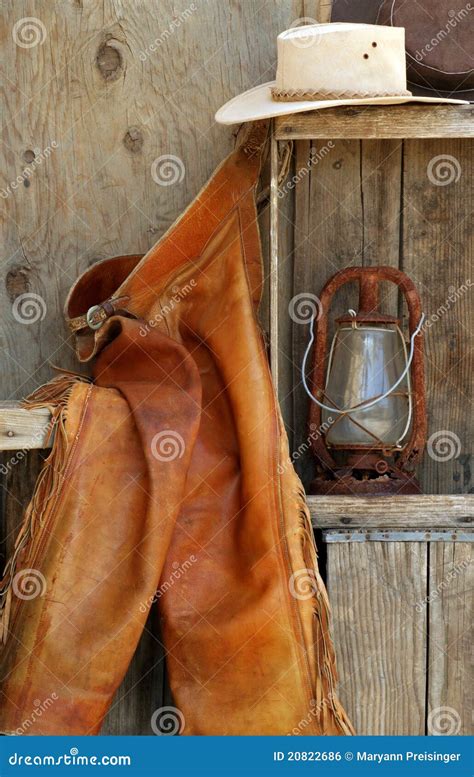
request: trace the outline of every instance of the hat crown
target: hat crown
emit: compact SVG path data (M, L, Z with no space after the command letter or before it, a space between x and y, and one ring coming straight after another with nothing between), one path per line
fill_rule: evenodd
M281 33L277 38L278 62L275 88L277 92L308 92L360 94L365 93L376 95L391 94L405 94L407 84L405 54L405 32L403 28L350 23L332 23L328 24L314 24L291 28Z

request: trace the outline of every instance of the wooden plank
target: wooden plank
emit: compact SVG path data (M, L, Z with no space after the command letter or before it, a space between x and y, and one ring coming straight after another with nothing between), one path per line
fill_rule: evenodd
M426 594L427 543L372 543L341 543L327 546L328 556L328 584L339 673L339 693L358 734L382 735L423 734L425 729L426 613L423 609L417 611L412 602L421 600Z
M273 381L278 393L278 384L279 350L278 346L279 334L279 225L278 211L279 209L278 188L279 164L278 145L272 132L270 153L271 161L270 194L271 213L270 220L270 267L269 278L270 292L269 296L270 310L270 363Z
M470 735L474 734L472 691L473 655L472 648L474 635L473 630L474 617L472 592L474 584L474 571L472 547L465 543L451 544L430 545L430 566L428 598L416 605L427 609L429 621L429 647L428 699L429 703L427 733Z
M362 496L351 497L339 496L308 496L307 500L314 526L320 529L375 528L410 528L429 529L453 527L459 529L472 527L474 520L474 495L447 496L443 495L421 495L417 496L366 497Z
M307 406L308 401L302 387L300 369L305 347L305 339L308 335L306 326L298 321L298 316L293 311L301 294L305 300L309 294L318 294L312 287L312 275L314 264L309 236L310 228L310 201L311 173L309 162L312 147L310 142L302 141L295 144L295 161L294 172L297 183L293 190L295 203L294 229L293 286L286 289L285 297L287 305L287 312L284 320L291 335L291 350L288 355L292 377L292 416L291 420L292 442L292 450L299 450L302 444L305 448L303 457L295 460L295 466L300 477L304 478L308 467L312 468L312 461L308 453ZM313 300L310 296L309 300L310 306Z
M24 450L45 448L50 424L50 414L48 410L37 408L30 410L20 407L20 403L8 402L0 402L0 450L13 450L17 451Z
M453 138L474 136L474 109L472 105L440 105L407 104L388 106L348 106L324 109L276 118L276 135L278 139L302 139L307 140L319 138L363 139L378 138Z
M367 266L385 265L398 268L400 255L400 202L401 198L402 142L395 140L367 140L362 142L361 175L361 191L363 234L362 265ZM380 310L389 315L396 315L398 308L398 289L392 284L382 282L380 292Z
M294 266L293 256L294 242L294 198L288 187L292 180L294 159L290 156L290 167L287 179L280 183L278 201L278 288L276 298L278 309L277 321L278 325L278 334L276 345L278 352L278 394L282 416L284 420L289 438L292 444L292 415L293 371L291 330L287 323L288 315L288 289L292 289ZM282 143L280 147L280 154L284 156L290 149L285 147L293 144Z
M294 284L293 291L287 290L288 312L287 320L293 331L293 344L292 355L294 375L293 408L294 450L301 452L293 459L297 470L306 487L311 480L314 464L310 450L310 434L316 434L317 430L308 430L309 400L304 390L300 370L309 335L309 321L312 311L318 312L318 296L324 284L338 270L348 265L361 264L363 252L363 216L360 190L361 172L361 143L354 141L323 139L315 143L297 142L295 173L295 220ZM338 295L333 309L334 315L338 315L356 303L353 291L345 287Z
M403 234L402 268L417 285L427 319L424 327L428 425L428 446L418 470L421 487L425 493L451 494L468 493L472 488L473 417L471 405L474 369L473 361L474 349L473 290L472 271L474 260L474 231L472 227L474 155L474 145L470 140L447 140L406 141L404 149Z

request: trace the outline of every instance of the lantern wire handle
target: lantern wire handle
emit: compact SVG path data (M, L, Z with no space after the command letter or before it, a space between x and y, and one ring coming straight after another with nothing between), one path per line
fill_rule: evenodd
M310 390L307 383L306 374L306 370L308 357L314 342L314 327L315 315L312 316L310 322L310 339L303 358L301 370L302 381L305 390L310 399L320 406L323 409L335 414L342 415L355 411L361 411L373 406L384 399L394 391L403 380L407 374L410 368L414 353L414 344L416 336L420 333L426 315L423 312L417 327L410 339L410 350L406 366L399 378L385 393L372 400L366 402L355 406L343 409L339 409L327 405L319 401Z

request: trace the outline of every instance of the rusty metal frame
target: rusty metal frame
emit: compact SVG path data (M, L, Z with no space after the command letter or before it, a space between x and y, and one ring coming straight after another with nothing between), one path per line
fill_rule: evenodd
M319 295L320 303L320 312L313 351L313 359L310 382L313 391L320 393L325 382L326 358L328 339L328 316L333 296L340 287L349 282L359 282L359 311L354 321L394 321L390 316L386 318L378 312L379 292L379 284L383 281L389 281L396 284L405 297L409 315L408 325L410 337L419 323L422 314L421 303L415 284L405 274L396 268L385 266L379 267L354 267L343 269L330 278ZM398 457L397 466L402 468L408 464L412 467L421 456L425 445L427 430L424 369L424 349L423 334L421 333L415 338L413 361L410 369L413 403L413 421L409 439ZM313 453L323 465L331 470L337 469L337 464L329 452L322 435L312 439ZM311 403L309 421L312 429L321 427L321 408L315 403Z
M378 284L384 279L397 285L403 294L409 311L409 331L411 336L415 330L422 313L420 300L414 283L396 267L364 267L342 269L327 283L320 295L321 308L324 317L318 319L310 382L311 388L324 386L326 345L328 336L327 315L332 296L341 285L354 280L359 282L359 308L357 320L361 322L391 321L396 322L396 318L380 315L377 309L379 294ZM279 392L279 361L278 357L279 305L279 143L287 141L277 137L274 120L271 135L270 164L270 322L270 361L275 390ZM403 469L408 466L411 470L423 454L427 433L427 427L424 370L424 351L423 336L421 332L415 339L413 360L410 370L413 406L413 420L409 439L397 457L396 468L398 473L406 483L400 481L397 486L402 494L405 486L409 494L417 491L412 489L414 479L412 474L404 474ZM323 436L310 434L313 452L324 469L334 472L338 467L326 445ZM321 410L316 403L311 403L309 418L310 429L321 428ZM381 484L381 492L385 493L387 483ZM337 494L337 489L330 492Z

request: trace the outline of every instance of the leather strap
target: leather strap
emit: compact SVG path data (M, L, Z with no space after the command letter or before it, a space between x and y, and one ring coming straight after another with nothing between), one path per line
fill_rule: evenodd
M391 97L395 98L412 96L411 92L407 90L400 90L396 93L392 91L340 90L302 89L280 89L275 87L271 89L272 99L279 102L292 102L301 100L308 101L312 100L317 101L343 100L352 99L362 99L384 97Z
M124 302L128 301L129 297L125 296L115 298L111 298L97 305L90 307L86 314L73 318L67 319L66 322L70 330L74 333L88 328L92 330L96 330L111 316L120 313L124 313L130 315L123 306Z

